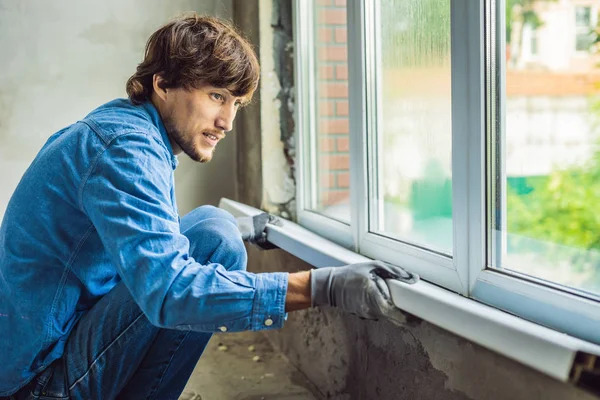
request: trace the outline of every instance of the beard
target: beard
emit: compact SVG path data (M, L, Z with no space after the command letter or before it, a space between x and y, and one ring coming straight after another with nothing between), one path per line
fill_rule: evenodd
M164 118L163 122L168 135L173 142L189 157L193 160L200 163L206 163L212 160L215 148L212 149L209 154L204 154L200 145L196 145L193 135L186 135L180 130L176 126L172 117L169 115Z

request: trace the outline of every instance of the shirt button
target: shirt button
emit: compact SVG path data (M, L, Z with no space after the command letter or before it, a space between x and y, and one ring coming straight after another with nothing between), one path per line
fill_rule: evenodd
M227 331L227 327L226 326L222 326L219 328L221 332L225 332Z
M270 319L265 320L264 324L267 326L269 326L273 325L273 320L269 318Z

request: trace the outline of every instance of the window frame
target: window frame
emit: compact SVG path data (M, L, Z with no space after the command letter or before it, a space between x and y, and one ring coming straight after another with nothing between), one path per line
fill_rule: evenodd
M316 139L316 112L312 98L313 88L315 88L315 75L313 71L315 42L313 32L312 17L314 13L313 0L309 1L295 1L293 22L294 26L295 54L295 87L301 89L296 91L296 104L295 113L297 145L297 182L306 182L309 176L311 184L307 187L302 184L296 184L296 210L299 224L349 249L357 250L354 245L354 240L350 225L318 213L309 208L311 202L306 199L310 198L314 200L317 179L316 172L313 167L317 164L315 159ZM305 162L306 157L311 157L310 162ZM299 51L304 57L297 57Z
M396 281L389 282L389 288L393 302L408 313L431 323L443 329L505 356L561 381L570 383L583 388L594 390L586 379L595 369L594 365L600 356L600 346L562 334L549 328L539 325L465 297L421 280L413 284ZM266 230L267 240L316 268L331 266L341 266L353 263L365 262L369 259L334 243L290 221L283 220L277 225L267 225ZM263 211L229 199L222 198L218 206L228 211L236 217L259 215Z
M342 223L307 209L306 196L311 190L305 178L311 176L307 161L315 137L314 108L311 104L312 60L312 0L295 0L297 112L296 116L298 141L297 215L299 224L316 233L367 257L380 259L406 268L420 275L424 280L459 294L587 341L600 344L600 302L558 289L537 279L506 271L488 268L488 249L493 241L500 251L495 255L500 262L506 241L506 213L501 213L498 220L493 220L487 201L492 194L487 182L490 176L487 168L494 152L503 149L504 102L495 100L505 92L505 75L494 70L497 61L501 71L506 70L503 49L506 41L495 42L497 33L504 35L504 11L504 1L451 0L452 158L453 251L450 257L369 232L369 197L368 138L361 132L376 132L377 109L367 106L374 103L376 86L372 54L376 24L374 11L377 0L347 0L349 110L362 110L350 113L350 187L351 225ZM487 145L492 135L500 138L493 149ZM499 234L488 234L488 226L500 226ZM506 206L506 197L503 189L496 200ZM495 18L496 26L489 24Z
M374 146L374 134L361 134L377 132L378 113L380 109L377 91L380 85L376 63L380 61L374 56L382 53L375 48L380 41L376 40L378 36L378 8L375 1L363 1L349 0L348 5L348 32L349 42L348 57L350 86L349 103L351 110L361 109L366 112L352 113L350 125L351 171L352 180L351 197L353 221L357 221L355 228L359 252L367 256L405 267L428 280L462 294L466 294L465 287L461 280L457 259L463 254L456 254L457 245L455 242L452 256L448 256L399 241L369 231L370 193L369 181L374 181L374 177L369 173L375 169L369 167L369 157ZM376 107L368 107L369 104L376 104Z

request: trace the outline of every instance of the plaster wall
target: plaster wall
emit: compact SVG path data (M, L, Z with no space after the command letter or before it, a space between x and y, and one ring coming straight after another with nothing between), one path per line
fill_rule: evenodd
M185 11L193 11L228 18L232 16L232 0L177 0L173 1L153 0L115 0L93 1L63 0L56 2L41 0L16 1L0 0L0 218L4 212L10 197L25 170L50 135L65 126L77 121L99 105L118 97L125 97L125 83L143 57L145 43L150 34L173 17ZM236 176L235 165L235 136L233 133L221 143L213 161L205 166L194 163L185 156L180 157L180 164L176 171L177 193L180 212L183 214L200 204L216 204L221 196L234 197Z
M312 309L291 313L283 329L266 333L267 337L298 367L321 392L324 398L344 400L357 399L430 400L591 400L597 397L570 385L560 382L426 322L415 320L402 326L397 326L387 321L368 321L330 309ZM296 271L308 269L309 265L282 250L262 251L249 248L249 270L257 272Z

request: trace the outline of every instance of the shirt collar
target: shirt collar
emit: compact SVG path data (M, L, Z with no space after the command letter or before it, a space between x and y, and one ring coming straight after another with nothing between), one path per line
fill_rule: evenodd
M146 110L150 117L152 122L158 129L160 133L164 143L168 150L171 157L171 162L173 170L175 170L179 162L178 157L174 155L170 140L165 127L158 111L151 101L147 101L141 106Z

